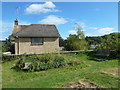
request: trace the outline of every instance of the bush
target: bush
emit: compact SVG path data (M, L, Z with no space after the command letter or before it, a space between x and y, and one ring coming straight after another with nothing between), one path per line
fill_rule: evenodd
M11 55L13 56L3 55L2 56L2 63L6 62L7 61L15 60L20 58L22 56Z
M65 64L65 59L61 56L57 56L56 54L56 56L52 54L43 54L45 55L41 55L31 56L23 57L17 62L16 67L22 70L33 71L40 71L49 69L54 68L58 68L65 65L66 63Z
M61 55L49 54L45 54L43 55L36 55L26 56L22 56L18 62L17 63L15 67L16 68L19 70L30 71L41 71L50 69L54 68L58 68L66 65L77 65L82 63L80 61L75 59L73 60L68 60L64 57Z
M53 64L55 68L58 68L65 65L66 63L65 64L65 59L64 58L60 56L56 56L54 60L54 63Z
M8 41L4 42L2 42L2 52L9 52L10 51L13 55L15 52L15 45Z

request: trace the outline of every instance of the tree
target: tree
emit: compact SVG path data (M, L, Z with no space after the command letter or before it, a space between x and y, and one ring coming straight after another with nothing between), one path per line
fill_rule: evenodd
M101 41L102 40L101 44L96 48L99 49L106 49L113 50L117 51L119 42L118 41L119 37L118 39L119 35L119 33L110 33L112 34L102 36L102 37Z
M77 31L77 36L81 39L85 39L85 37L84 33L82 29L82 27L79 23L75 23L75 28Z
M80 47L80 41L77 35L71 35L71 33L67 39L66 46L65 44L65 49L71 51L75 50L79 50L80 49L79 45Z
M65 44L65 40L61 37L59 37L59 46L62 47L63 46L64 48Z
M88 35L85 39L89 44L90 45L96 45L102 43L104 41L102 37L101 36L93 37L88 37Z
M77 35L80 40L80 45L79 43L80 47L79 45L80 48L78 49L83 50L81 49L86 50L89 48L89 44L86 42L84 32L81 25L79 23L75 23L75 27L77 31Z
M67 39L67 42L65 46L66 50L73 50L71 51L76 50L87 50L89 46L85 39L85 37L84 33L80 24L76 23L75 26L76 31L77 29L77 34L71 35L71 33Z
M9 52L15 53L14 46L14 45L15 44L11 43L10 38L12 36L9 36L8 39L5 40L5 42L2 42L2 52L6 52L11 51Z

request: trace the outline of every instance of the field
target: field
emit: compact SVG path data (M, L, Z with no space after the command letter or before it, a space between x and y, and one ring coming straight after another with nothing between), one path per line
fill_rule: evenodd
M16 60L8 61L2 64L2 87L5 88L60 88L69 87L73 87L79 82L77 81L83 80L83 79L93 83L101 87L106 88L118 88L118 83L120 83L120 79L116 73L118 73L118 69L117 71L118 65L118 61L117 59L105 61L100 61L100 62L92 60L89 60L87 55L85 54L67 54L62 56L69 58L76 58L84 62L84 64L73 66L65 66L60 68L54 69L50 69L46 71L34 72L29 72L17 71L11 67L15 66L15 63L18 61ZM113 72L110 71L112 70Z

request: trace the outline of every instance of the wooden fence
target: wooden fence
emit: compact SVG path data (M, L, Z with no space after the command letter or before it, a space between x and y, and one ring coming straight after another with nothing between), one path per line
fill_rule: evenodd
M92 50L77 50L75 51L60 51L57 53L53 53L56 54L67 54L74 53L78 53L86 51L94 51ZM20 54L21 55L44 55L42 54ZM14 55L12 56L17 55L19 56L19 54L18 54L5 54L9 56L9 55L11 56Z

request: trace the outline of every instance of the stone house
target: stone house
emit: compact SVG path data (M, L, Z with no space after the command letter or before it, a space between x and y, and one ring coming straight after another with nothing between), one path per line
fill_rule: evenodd
M14 31L13 29L11 40L15 45L15 54L35 54L50 53L55 53L59 52L59 39L60 35L55 25L51 24L39 24L23 25L18 25L18 20L15 20Z

